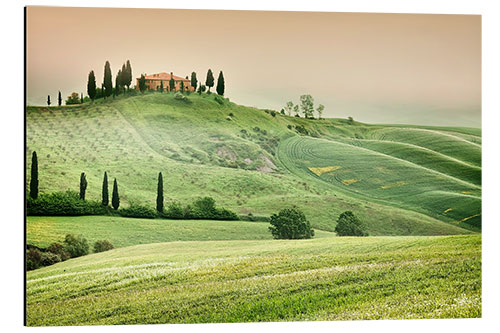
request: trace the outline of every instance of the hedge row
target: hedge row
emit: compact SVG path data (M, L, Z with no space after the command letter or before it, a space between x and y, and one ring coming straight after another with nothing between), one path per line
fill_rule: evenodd
M196 200L192 205L188 205L184 207L179 203L175 202L170 204L164 212L160 213L155 210L145 206L134 204L126 208L121 208L116 211L107 206L103 206L99 201L80 200L79 193L72 191L47 194L40 194L37 199L27 198L27 215L32 216L70 216L93 215L117 215L125 217L142 218L157 218L182 219L200 219L223 220L237 220L240 218L233 212L223 208L216 208L214 198L207 197Z

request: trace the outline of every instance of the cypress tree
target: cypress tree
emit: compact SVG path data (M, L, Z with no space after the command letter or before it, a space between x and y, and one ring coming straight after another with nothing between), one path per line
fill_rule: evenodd
M139 89L143 94L146 89L146 82L145 77L142 73L141 76L139 80Z
M112 93L113 86L112 81L112 74L109 61L106 61L104 71L104 79L103 83L105 91L105 96L110 96Z
M48 95L47 99L47 103L49 107L51 104L50 95Z
M225 85L224 76L223 78L223 73L224 72L220 71L218 78L216 90L217 92L217 94L222 95L220 96L224 95Z
M180 86L180 91L183 92L185 91L184 81L181 81Z
M83 92L82 94L81 92L81 104L85 103L84 102Z
M60 90L58 93L58 106L61 106L62 102L62 98Z
M169 89L170 91L174 91L175 89L175 81L172 75L171 78L169 81Z
M120 91L120 87L122 86L122 76L123 78L122 72L123 71L119 70L116 76L115 81L115 86L114 95L119 95Z
M129 90L130 84L131 86L132 78L132 70L129 59L127 60L125 68L126 68L124 78L124 85L128 86L127 87L127 90Z
M38 195L38 183L39 185L38 176L38 168L37 155L35 150L32 155L31 175L30 188L30 197L34 199L37 199Z
M210 88L214 86L214 79L213 74L210 68L207 73L206 84L204 84L208 87L208 91L210 91Z
M89 73L88 77L87 92L89 96L92 101L96 98L96 82L94 72L93 70Z
M85 194L87 186L87 184L86 177L84 172L81 173L80 182L80 198L81 200L85 200Z
M114 180L112 196L112 206L116 211L119 207L120 201L118 192L118 188L116 178Z
M102 188L102 205L107 206L108 206L109 202L108 185L107 171L106 173L105 171L104 176Z
M197 79L196 72L192 72L191 75L191 86L196 90L198 82Z
M163 186L162 174L161 171L158 176L157 196L156 204L156 208L158 212L162 213L164 208Z
M161 79L160 90L163 94L164 90L163 79L162 81Z

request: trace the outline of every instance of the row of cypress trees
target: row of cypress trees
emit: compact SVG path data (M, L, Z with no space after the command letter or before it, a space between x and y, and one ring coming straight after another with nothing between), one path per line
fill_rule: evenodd
M32 156L31 170L30 189L29 196L34 199L37 199L39 191L39 186L38 163L36 151L33 151ZM158 176L156 207L158 212L163 212L164 207L163 184L162 172L160 172ZM102 187L102 200L101 202L103 206L109 206L108 178L107 173L105 170ZM116 210L119 208L120 202L116 177L114 180L112 193L111 206ZM85 173L83 171L80 177L80 199L85 200L85 193L88 185Z

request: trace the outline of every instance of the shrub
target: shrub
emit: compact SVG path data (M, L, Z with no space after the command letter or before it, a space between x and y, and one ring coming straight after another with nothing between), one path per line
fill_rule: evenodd
M184 211L180 203L176 202L174 202L169 205L165 214L163 215L166 217L174 219L180 219L184 218Z
M271 115L272 117L276 117L276 112L275 111L271 111Z
M72 257L71 256L70 254L65 248L62 244L55 242L57 243L52 243L46 250L57 255L60 257L61 261L64 261Z
M306 239L314 237L314 231L311 227L303 212L295 208L284 209L279 212L278 215L274 214L270 217L270 225L269 229L275 239Z
M41 266L47 266L52 265L61 261L61 257L57 254L50 252L42 252L40 262Z
M174 95L174 99L177 100L182 101L186 103L191 103L191 100L186 96L179 92L176 92Z
M76 236L72 234L68 234L65 238L65 242L64 240L66 250L70 253L71 257L73 258L88 254L89 252L89 246L87 241L83 236L79 235Z
M107 209L98 202L94 201L86 201L80 200L79 192L71 191L65 192L58 192L47 194L40 194L36 200L30 197L27 198L27 215L34 216L68 216L91 215L104 215L108 213Z
M94 251L95 253L107 251L115 248L114 247L108 240L99 240L94 243Z
M232 112L228 114L230 117L234 117L234 114Z
M122 208L118 210L119 215L124 216L122 217L144 218L154 218L158 216L156 211L155 210L148 207L135 204L134 204L126 208Z
M214 218L217 214L217 210L215 207L215 201L213 198L209 197L205 197L197 200L193 203L193 209L191 213L193 217L200 218Z
M291 130L292 129L292 125L288 124L287 127L287 128Z
M41 253L38 249L34 248L30 248L32 249L27 250L26 257L26 262L27 270L32 270L40 267L41 265Z
M350 115L348 118L348 123L351 124L355 121L354 120Z
M223 208L221 209L216 208L214 199L210 197L206 197L198 199L194 202L192 206L188 205L184 210L184 218L189 219L201 219L224 220L238 220L239 218L237 214L229 210Z
M350 211L346 211L341 214L340 215L337 221L337 226L336 224L335 231L338 236L368 236L368 233L366 232L364 224Z
M226 209L224 208L222 208L218 210L218 214L216 217L216 219L225 220L239 220L239 219L238 215L234 212Z

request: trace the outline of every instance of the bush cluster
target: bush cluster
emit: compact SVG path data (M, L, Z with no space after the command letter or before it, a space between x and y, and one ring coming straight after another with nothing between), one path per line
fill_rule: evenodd
M94 243L94 252L97 253L107 251L115 248L114 247L108 240L99 240Z
M63 244L57 242L53 243L45 249L37 247L32 245L28 245L26 256L26 264L27 270L31 270L50 265L76 257L88 254L89 252L89 246L87 241L83 236L68 234L65 238ZM95 242L94 247L94 252L100 252L109 250L115 247L107 240L100 240Z
M36 200L28 196L27 199L27 215L38 216L69 216L92 215L106 215L108 212L107 208L103 206L100 202L95 201L81 200L78 193L74 191L68 191L64 192L58 192L47 194L39 194Z
M237 220L239 219L236 213L233 212L224 208L217 208L215 205L215 200L210 197L205 197L196 200L191 207L189 204L184 210L184 219L200 219L223 220Z
M158 215L156 211L148 207L135 204L134 204L126 208L122 208L118 210L118 214L124 217L143 218L156 218Z
M79 235L67 234L64 241L65 247L65 249L68 251L72 258L73 258L85 255L89 253L89 246L87 241L83 236Z

